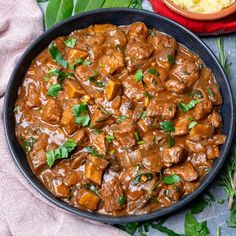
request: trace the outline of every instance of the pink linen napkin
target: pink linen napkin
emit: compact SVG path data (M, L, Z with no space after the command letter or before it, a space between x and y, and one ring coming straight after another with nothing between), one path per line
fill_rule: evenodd
M1 152L0 163L0 236L6 236L10 235L17 236L26 236L67 235L71 236L75 235L90 236L108 236L112 235L116 236L127 235L127 234L111 226L100 223L79 218L60 209L50 203L45 199L30 185L17 168L8 149L4 135L2 118L0 121L0 148ZM13 68L20 56L28 45L43 32L43 25L42 14L35 0L0 0L0 98L0 109L2 112L4 96L2 97Z

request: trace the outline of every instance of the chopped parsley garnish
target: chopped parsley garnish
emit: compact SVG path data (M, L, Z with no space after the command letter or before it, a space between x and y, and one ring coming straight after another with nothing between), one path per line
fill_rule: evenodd
M149 73L153 75L158 75L158 73L156 69L154 68L152 68L148 70Z
M90 121L90 117L87 110L87 104L83 103L79 105L77 104L73 106L73 114L75 118L75 123L78 125L82 125L82 127L84 127L88 125Z
M111 135L107 135L106 138L106 140L110 143L112 143L115 138L115 137Z
M142 180L143 179L145 179L145 183L146 182L153 179L153 174L151 173L142 173L137 175L136 175L133 180L132 183L132 185L136 185L140 183Z
M192 129L194 127L199 123L195 121L193 121L189 124L188 129Z
M13 112L15 112L19 111L20 107L19 106L15 106L13 110Z
M49 87L47 95L48 94L50 96L57 97L59 91L62 91L62 87L61 84L57 84L59 83L55 84L54 84Z
M118 198L118 202L119 206L123 206L126 202L126 198L125 195L123 195Z
M174 146L175 142L174 143L174 139L171 134L172 133L168 133L168 138L167 136L168 140L168 143L170 148Z
M173 56L169 54L168 56L167 54L168 62L172 65L173 65L175 61Z
M79 58L75 60L74 63L69 65L70 70L71 69L75 69L75 66L78 65L86 65L87 66L92 64L92 62L85 60L81 58Z
M160 122L160 126L163 131L166 132L174 132L175 130L174 125L173 127L173 122L169 121L163 121L165 122Z
M157 32L157 30L156 29L153 29L149 30L149 32L151 36L155 36Z
M67 158L68 158L70 152L71 152L76 148L77 144L73 139L68 139L65 143L59 146L58 148L47 151L46 155L47 161L48 166L51 168L56 160Z
M101 157L102 155L96 150L90 146L86 147L85 148L86 152L87 152L94 156Z
M74 48L76 44L76 40L77 41L75 38L70 38L65 41L64 42L65 45L70 48Z
M124 115L120 116L115 120L119 123L122 123L124 120L128 118L128 116Z
M26 153L30 151L34 143L36 143L37 140L33 137L30 137L28 140L23 137L22 136L20 142L23 148L24 152L26 152Z
M134 135L135 135L135 139L138 141L140 141L140 136L138 132L135 132Z
M216 95L212 90L211 88L207 88L207 92L210 97L215 97Z
M57 76L58 79L63 80L68 76L68 74L64 72L57 68L54 68L48 71L48 74L50 77L54 75Z
M143 76L143 73L141 69L138 69L135 75L135 78L136 82L141 82L143 78L144 74Z
M99 196L100 196L99 191L98 193L98 188L93 184L91 183L89 183L84 186L89 190L90 190L95 194Z
M49 50L48 48L49 53L54 61L58 64L65 68L67 68L68 64L68 62L63 58L61 54L58 50L56 46L53 43L49 45Z
M203 100L192 100L187 104L183 103L185 102L180 102L178 106L180 110L184 113L188 112L189 110L194 108L198 103L202 101Z
M181 179L178 175L174 174L173 175L165 176L164 179L163 178L165 184L169 185L173 184L178 183Z
M146 115L147 117L147 112L145 111L143 111L140 115L140 119L145 119Z

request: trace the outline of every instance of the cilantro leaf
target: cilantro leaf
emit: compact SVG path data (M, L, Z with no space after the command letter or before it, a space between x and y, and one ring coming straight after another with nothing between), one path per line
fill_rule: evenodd
M48 74L49 76L53 76L53 75L57 76L58 79L63 80L68 76L68 74L62 71L57 68L54 68L50 70L49 69Z
M58 64L65 68L67 68L68 64L66 60L64 60L61 54L58 50L56 46L52 43L53 44L50 44L48 49L49 53L54 61Z
M174 146L175 143L174 139L170 133L168 133L168 138L167 136L169 145L170 148Z
M152 68L148 70L149 73L153 75L158 75L158 73L156 69L154 68Z
M57 160L61 159L68 158L69 154L69 152L72 152L75 148L77 145L77 143L73 141L75 140L69 139L65 142L65 143L61 145L56 149L54 149L47 151L46 155L47 161L48 166L51 168L55 162Z
M98 151L94 149L90 146L86 147L85 146L85 151L89 153L94 156L101 157L102 156Z
M143 177L146 178L146 181L152 180L153 178L153 174L151 173L141 173L143 174L139 174L135 176L132 182L132 185L137 185L141 181Z
M74 48L76 44L76 40L77 41L75 38L70 38L65 41L64 42L65 45L70 48Z
M173 56L169 54L168 56L167 54L168 62L172 65L173 65L175 61Z
M162 121L164 122L160 122L160 126L163 131L166 132L174 132L175 130L174 125L173 127L173 122L169 121Z
M188 129L192 129L194 127L199 123L195 121L193 121L189 124Z
M145 111L143 111L140 115L140 119L145 119L146 115L147 117L147 112Z
M190 103L186 104L184 102L180 102L178 106L180 110L184 113L187 113L189 110L194 108L198 103L202 101L203 100L191 100Z
M123 195L118 198L118 202L119 206L123 206L126 202L126 198L125 195Z
M128 118L128 116L124 115L120 116L115 120L119 123L122 123L124 120Z
M174 174L173 175L169 175L164 177L164 183L168 185L174 184L180 181L181 179L178 175Z
M185 235L176 233L172 230L167 228L168 227L161 225L163 224L157 223L152 223L151 226L153 228L160 231L160 232L164 233L169 236L187 236Z
M138 69L135 75L135 78L136 82L141 82L143 78L144 74L143 76L143 73L141 69Z
M82 127L84 127L88 125L90 121L90 116L86 113L88 113L87 108L87 104L83 103L79 105L77 104L73 106L73 114L75 118L75 123L78 125L82 125Z
M75 118L75 123L78 125L82 125L82 127L84 127L88 125L90 121L90 119L89 115L84 115L86 116L80 116Z
M57 97L59 91L62 91L62 87L61 84L54 84L50 86L48 90L48 93L47 94L54 97Z
M106 140L110 143L112 143L115 138L115 137L111 135L107 135L106 138Z

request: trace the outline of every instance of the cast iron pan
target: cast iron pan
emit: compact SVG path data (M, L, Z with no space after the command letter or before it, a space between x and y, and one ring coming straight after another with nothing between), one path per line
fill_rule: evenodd
M32 185L46 198L57 206L69 212L79 216L112 224L119 223L124 223L142 221L148 220L166 215L175 212L186 205L203 191L216 176L223 164L227 156L233 136L235 120L232 93L225 74L218 61L208 47L195 35L180 25L170 20L151 12L140 10L120 8L115 8L111 9L103 9L87 12L71 18L53 27L38 38L25 52L17 64L13 72L8 85L5 96L5 101L3 113L4 127L8 144L14 160L20 170ZM117 25L126 25L138 21L142 21L150 28L156 28L172 36L180 43L199 55L203 60L207 67L211 68L215 76L220 87L224 102L221 111L224 123L223 132L228 137L225 143L221 148L221 152L220 157L214 163L213 169L209 173L203 180L199 188L195 191L173 205L144 215L115 217L86 212L70 206L64 202L56 198L49 192L32 172L22 149L16 138L15 133L14 107L17 96L18 88L21 84L25 74L32 60L44 49L49 45L52 40L60 36L68 34L74 30L87 27L93 24L100 24L109 23Z

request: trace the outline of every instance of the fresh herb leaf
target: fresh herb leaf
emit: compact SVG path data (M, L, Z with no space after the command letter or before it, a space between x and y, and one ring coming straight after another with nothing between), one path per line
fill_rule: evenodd
M15 106L13 110L13 112L15 112L19 111L20 107L19 106Z
M75 66L78 65L86 65L87 66L92 64L92 62L90 61L85 60L81 58L77 58L74 62L74 63L69 65L70 70L71 69L75 69ZM91 75L89 78L92 77ZM95 76L94 74L93 76ZM96 75L97 77L97 74Z
M74 48L76 44L76 40L77 41L75 38L70 38L65 41L64 42L65 45L70 48Z
M160 122L160 128L165 132L174 132L175 130L174 125L173 127L173 122L169 121L162 121L164 122Z
M224 189L228 197L228 208L231 209L233 204L234 199L236 196L236 147L234 143L231 149L228 162L224 172L221 178L220 179L219 184L224 187Z
M101 157L103 156L98 152L98 151L94 149L90 146L86 147L85 146L85 151L89 153L94 156Z
M203 99L204 97L201 91L197 89L193 91L190 95L192 98L197 99Z
M41 3L49 1L50 0L37 0L38 3Z
M218 225L217 229L216 236L221 236L221 229Z
M140 141L140 136L138 132L136 132L134 133L136 141Z
M110 143L112 143L115 138L115 137L111 135L107 135L106 138L106 140Z
M49 53L54 61L58 64L65 68L67 68L68 63L66 62L68 61L64 60L61 54L58 50L56 46L52 43L50 44L48 49Z
M198 214L204 210L205 208L209 206L209 202L205 199L203 198L201 198L196 201L194 201L193 207L191 209L191 213L194 214Z
M50 0L47 6L46 12L45 15L45 24L47 29L51 27L57 23L71 16L73 11L73 0Z
M77 104L73 106L73 114L75 118L75 123L78 125L82 125L82 127L84 127L88 125L90 121L90 116L86 113L88 113L87 108L87 104L83 103L79 105Z
M147 117L147 112L145 111L143 111L140 116L140 119L145 119L146 115Z
M154 96L148 92L145 92L144 94L144 98L145 97L149 99L150 99Z
M82 125L82 127L84 127L88 125L90 121L90 116L89 115L85 115L83 116L75 117L75 123L78 125Z
M48 76L50 76L50 77L54 75L57 76L58 79L63 80L68 76L68 74L64 72L57 68L54 68L48 71Z
M210 97L215 97L216 95L212 90L211 88L207 88L207 92Z
M57 97L59 91L62 91L62 87L61 84L55 84L51 85L48 89L48 93L46 93L50 96Z
M195 121L193 121L189 124L188 129L192 129L194 127L199 123Z
M158 75L158 73L156 69L154 68L152 68L148 70L149 73L153 75Z
M101 7L105 8L120 7L128 7L130 4L130 0L105 0L104 5Z
M144 74L143 76L143 73L141 69L138 69L135 75L135 78L136 82L141 82L143 78Z
M65 143L61 145L56 149L54 149L47 151L46 155L47 161L48 166L51 168L55 162L57 160L61 159L68 158L70 152L71 152L76 148L77 144L73 139L68 139Z
M140 224L141 223L133 222L135 223L130 223L121 225L117 225L117 227L126 232L130 234L130 235L134 235L135 231L136 231Z
M75 13L76 14L87 11L95 9L101 8L104 3L105 0L77 0L74 11Z
M123 206L126 202L126 198L125 195L123 195L118 198L118 202L119 206Z
M185 235L188 236L205 236L209 235L209 230L208 230L206 221L205 221L201 223L197 222L197 221L193 215L189 212L187 212L185 216Z
M99 196L100 196L99 191L98 193L98 188L93 184L92 183L88 183L88 185L87 183L85 187L89 190L90 190L95 194Z
M216 41L217 46L219 53L219 59L222 66L224 70L228 77L230 74L230 67L232 63L228 63L228 54L225 52L224 47L224 40L220 38L217 38Z
M136 143L139 145L145 144L145 141L143 140L141 140Z
M185 113L187 113L189 110L194 108L198 103L202 101L203 100L192 100L187 104L183 103L185 102L180 102L178 106L181 111Z
M216 203L220 204L224 204L225 200L224 199L220 199L216 201L218 202Z
M172 65L173 65L175 61L173 56L169 54L168 56L167 54L168 62Z
M186 236L182 234L179 234L170 229L169 229L165 226L161 225L163 224L156 223L152 223L151 226L153 228L160 231L160 232L164 233L169 236Z
M168 138L167 136L168 140L168 143L170 148L173 147L175 142L174 143L174 139L170 133L168 133Z
M180 181L181 181L181 179L178 175L174 174L173 175L165 176L164 179L163 178L165 184L169 185L177 183Z
M25 153L28 153L31 149L34 143L36 143L37 140L33 137L30 137L28 140L23 137L21 137L20 140L21 145Z
M232 207L230 216L228 220L227 219L227 224L229 227L236 228L236 203L234 203Z
M153 179L153 174L151 173L141 173L143 174L139 174L135 176L132 182L132 185L137 185L142 179L143 177L146 181L144 182L146 182Z
M124 120L128 118L128 116L124 115L120 116L115 120L119 123L122 123Z
M129 8L136 8L141 9L142 7L142 0L131 0L131 2L129 6Z

